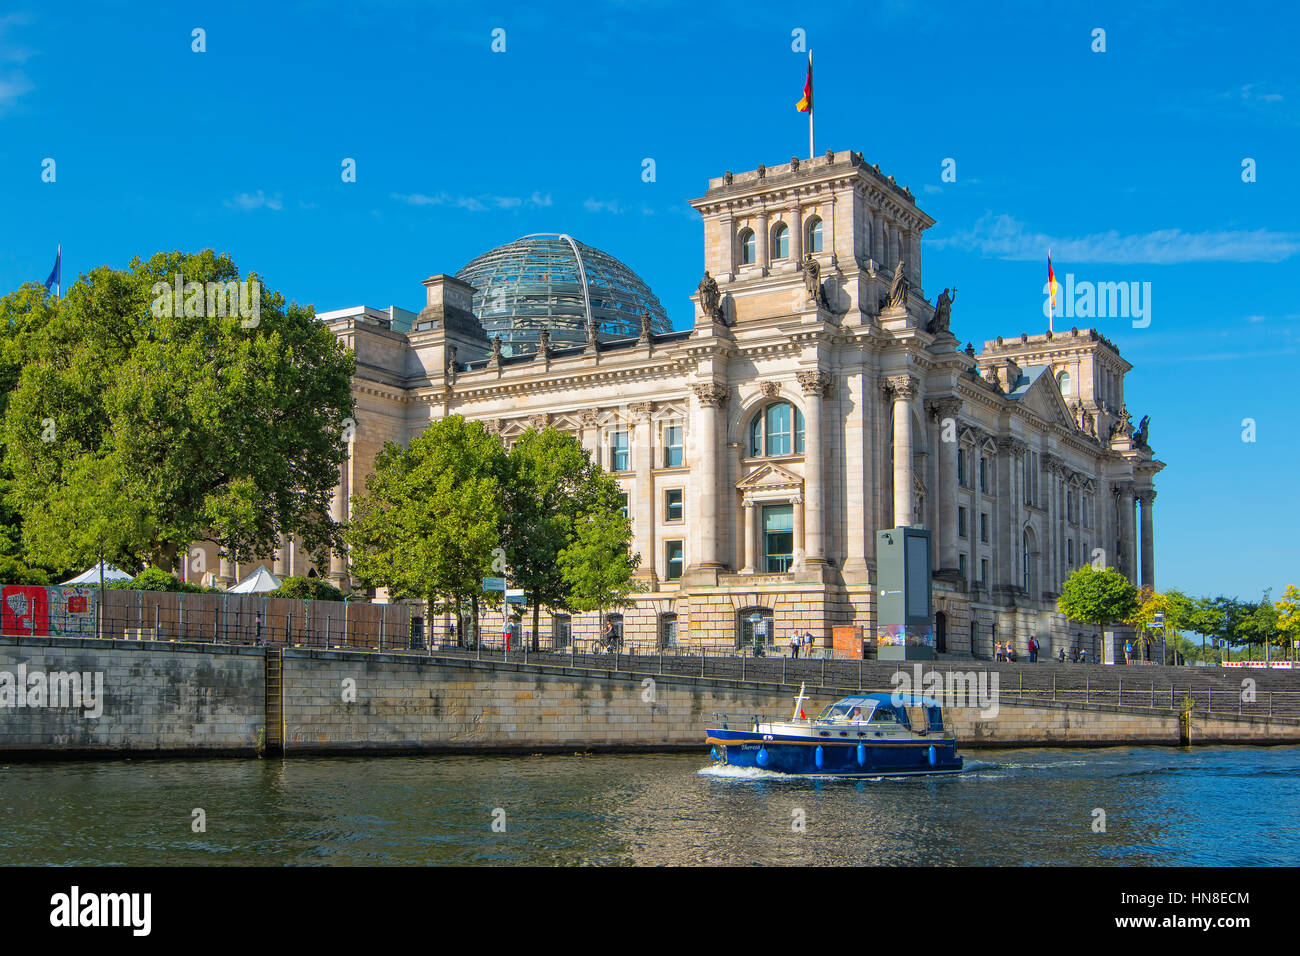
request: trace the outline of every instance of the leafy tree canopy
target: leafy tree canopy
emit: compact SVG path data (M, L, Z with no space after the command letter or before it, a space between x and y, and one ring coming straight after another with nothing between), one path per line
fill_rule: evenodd
M340 437L353 413L351 382L355 361L306 307L288 303L251 272L243 280L231 258L208 250L198 254L160 253L120 271L101 266L80 277L63 298L36 307L24 289L2 301L11 321L22 327L0 353L0 379L6 355L17 354L23 363L4 416L5 461L15 478L11 500L21 514L23 539L30 559L71 568L99 558L174 569L178 550L193 541L212 540L233 558L272 551L281 532L297 533L309 551L321 555L341 537L328 512L345 450Z
M1138 590L1124 575L1112 568L1096 569L1089 565L1084 565L1073 572L1063 583L1057 608L1072 621L1104 627L1110 624L1129 620L1138 609Z
M313 600L342 601L346 598L342 591L327 581L319 577L289 576L282 579L280 588L265 594L270 598L289 598L299 600Z

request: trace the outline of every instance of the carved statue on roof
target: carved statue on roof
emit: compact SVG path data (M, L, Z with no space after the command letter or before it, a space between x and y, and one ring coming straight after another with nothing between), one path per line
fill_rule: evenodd
M894 272L890 287L888 303L889 307L896 307L905 306L908 289L908 281L904 271L904 263L900 258Z
M806 255L801 267L807 298L819 306L823 306L827 304L822 288L820 276L820 266L810 253Z
M1147 448L1149 439L1149 425L1150 415L1144 415L1140 422L1138 428L1133 435L1133 441L1136 446L1142 448Z
M950 316L952 303L954 302L957 290L954 286L951 297L946 287L937 298L933 317L928 324L926 331L932 334L950 332Z
M706 316L722 322L721 299L720 290L715 280L706 269L704 276L701 280L697 289L702 310Z

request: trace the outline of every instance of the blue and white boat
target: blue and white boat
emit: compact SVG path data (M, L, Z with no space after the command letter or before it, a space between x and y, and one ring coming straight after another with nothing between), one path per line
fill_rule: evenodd
M852 777L884 777L960 773L964 759L956 754L956 738L944 725L941 705L930 697L871 693L844 697L824 709L815 718L802 717L802 704L805 699L802 686L789 721L768 721L761 717L736 720L717 713L707 725L707 741L715 764L797 775Z

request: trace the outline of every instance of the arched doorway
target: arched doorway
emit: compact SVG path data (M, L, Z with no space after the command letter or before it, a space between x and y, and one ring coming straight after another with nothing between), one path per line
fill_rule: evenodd
M936 612L936 619L935 633L936 637L936 649L938 653L946 653L947 649L946 644L946 637L947 621L945 612Z

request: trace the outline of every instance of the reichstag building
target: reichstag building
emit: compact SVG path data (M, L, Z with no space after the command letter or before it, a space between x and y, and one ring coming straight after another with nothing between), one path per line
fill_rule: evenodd
M1036 636L1049 654L1081 632L1054 609L1060 584L1074 568L1098 558L1140 584L1154 584L1153 479L1163 466L1149 449L1146 419L1136 428L1124 404L1125 376L1133 366L1096 330L1075 328L963 346L950 328L954 295L923 286L921 234L934 223L906 190L854 152L827 152L824 156L720 176L692 204L703 222L703 265L690 329L673 330L659 299L628 265L565 234L529 235L475 257L457 273L430 276L422 312L353 307L319 316L356 355L356 433L340 477L334 517L343 521L385 441L407 442L432 420L455 413L483 422L507 444L529 427L552 425L572 434L623 486L646 590L612 622L637 648L704 645L720 651L752 639L752 619L765 617L778 644L807 629L829 647L832 627L855 625L874 633L874 543L877 529L918 524L932 531L936 641L941 652L987 656L995 642ZM543 628L582 644L600 631L600 615L545 615ZM305 574L309 557L287 540L271 569ZM350 585L346 561L335 556L327 575L345 589Z

